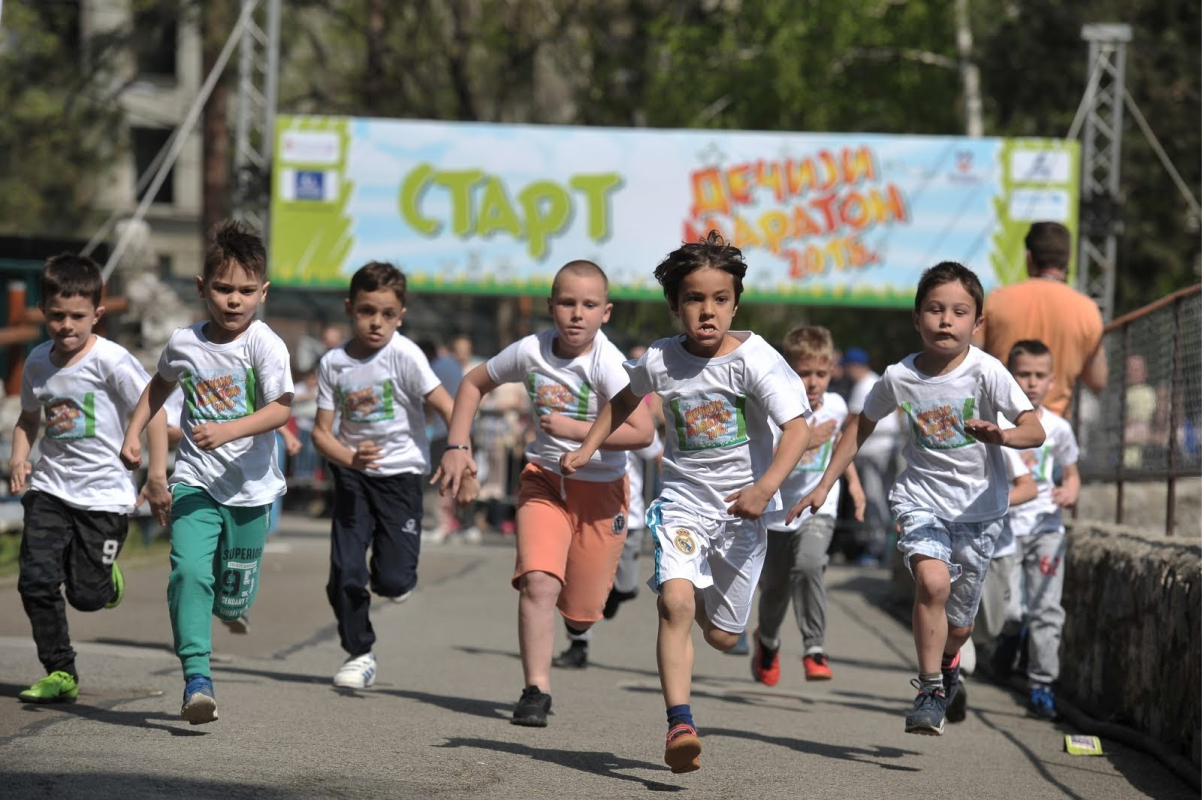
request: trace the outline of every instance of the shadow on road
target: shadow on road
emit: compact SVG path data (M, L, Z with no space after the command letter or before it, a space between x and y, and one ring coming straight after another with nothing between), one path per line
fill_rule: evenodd
M859 748L785 737L770 736L761 733L729 729L705 727L701 732L703 737L722 736L760 742L780 746L799 752L828 758L876 765L884 769L896 771L920 772L922 768L897 764L882 763L876 759L900 759L910 756L919 756L919 752L878 745L870 748Z
M642 779L635 776L622 774L618 770L638 769L658 771L667 771L667 767L655 764L618 757L612 753L597 751L575 751L533 747L521 743L454 737L438 747L445 748L467 747L517 755L527 756L533 759L603 777L641 784L651 791L677 792L682 791L683 787Z
M972 714L985 726L1002 736L1027 758L1042 778L1059 789L1069 800L1085 800L1081 796L1072 791L1064 784L1056 779L1047 768L1042 759L1035 753L1022 741L1010 731L995 724L989 719L991 713L982 711L978 709L972 709Z
M655 670L610 665L589 660L587 668L580 672L592 670L616 672L652 678L659 680L659 673ZM513 651L462 645L458 645L453 649L472 655L488 655L503 656L515 660L520 660L519 652ZM730 678L724 678L698 674L693 676L693 681L703 683L721 683L728 682ZM562 670L566 672L574 670Z
M452 711L490 719L509 719L514 703L475 699L456 696L445 696L415 691L395 689L382 689L378 687L370 691L376 694L384 694L412 700Z
M786 711L807 712L813 710L810 706L823 705L833 705L842 708L854 709L896 717L902 708L900 703L884 704L873 704L849 701L830 697L805 697L788 693L764 691L752 689L721 693L708 691L694 687L691 692L692 697L710 699L732 704ZM624 691L657 695L661 693L660 688L649 686L623 686ZM889 703L889 699L853 693L836 692L832 694L879 699ZM787 706L773 701L779 700L790 701Z
M38 729L64 721L70 717L87 719L106 724L143 729L155 729L164 730L175 736L206 736L206 731L161 724L157 722L180 722L179 716L160 712L122 711L115 710L115 706L152 696L143 694L134 696L108 700L92 705L85 702L42 704L20 702L20 710L29 716L28 724L23 725L19 735L27 735L30 724ZM29 686L4 683L0 683L0 697L15 698Z
M192 800L235 800L239 798L253 798L257 800L284 800L298 796L297 790L266 785L226 782L163 774L150 775L101 773L78 773L59 775L43 771L25 772L5 769L3 775L6 800L19 800L24 798L69 797L86 797L90 799L145 797L180 797Z

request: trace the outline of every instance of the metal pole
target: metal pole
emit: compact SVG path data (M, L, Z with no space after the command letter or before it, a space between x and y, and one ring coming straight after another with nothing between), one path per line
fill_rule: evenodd
M131 222L141 222L149 207L181 152L188 134L194 126L206 102L230 57L235 46L258 0L249 0L226 42L214 65L177 132L170 150L131 218ZM130 224L122 234L102 271L102 278L106 283L127 246L136 226Z
M1168 468L1170 475L1167 481L1165 536L1173 536L1175 527L1175 509L1176 497L1174 476L1177 464L1176 453L1176 433L1179 422L1177 398L1182 362L1181 352L1182 348L1181 333L1182 311L1182 299L1178 298L1174 303L1173 370L1170 377L1169 398L1170 407L1168 441Z
M1122 524L1124 519L1124 486L1126 443L1127 411L1127 358L1129 350L1129 342L1130 322L1122 325L1122 364L1120 388L1120 435L1116 483L1116 524Z
M262 135L262 145L267 183L261 235L266 246L270 248L270 210L274 179L273 160L275 137L275 118L277 109L278 97L279 50L281 15L281 0L268 0L267 61L265 80L265 94L264 127Z

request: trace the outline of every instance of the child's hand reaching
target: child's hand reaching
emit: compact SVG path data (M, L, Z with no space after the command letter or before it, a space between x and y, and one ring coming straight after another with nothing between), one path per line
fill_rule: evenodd
M588 463L591 458L591 454L585 454L581 448L561 455L560 464L562 474L566 476L574 474L579 469Z
M362 471L376 470L380 467L375 463L383 456L382 447L376 445L370 440L365 440L359 444L354 453L350 467L357 470Z
M454 500L461 506L465 506L469 505L475 501L479 495L480 487L478 479L469 469L465 469L461 475L459 483L459 490Z
M161 525L166 526L170 521L170 511L172 499L165 477L149 478L139 494L136 505L140 506L145 502L149 502L153 516Z
M542 430L550 436L577 441L582 441L589 431L590 423L580 420L574 420L563 414L555 412L539 417L539 424Z
M32 463L23 459L10 461L10 493L15 495L24 490L28 477L32 471Z
M729 514L742 519L754 520L760 517L772 497L755 483L726 497L725 501L733 504L727 508Z
M971 419L964 422L966 432L981 443L993 445L1005 445L1005 431L995 424L984 420Z
M863 522L865 518L866 506L866 495L859 483L849 484L849 493L853 503L854 511L854 519L859 522Z
M226 429L226 424L213 422L207 422L194 426L191 430L191 437L193 441L200 449L208 451L217 449L230 441Z
M789 511L785 522L790 523L799 517L808 507L812 514L817 514L826 500L829 492L820 485L796 503ZM858 519L862 519L863 508L857 505Z
M120 458L124 466L128 469L132 471L139 469L142 463L141 452L141 444L139 436L131 436L127 435L124 440L120 453Z

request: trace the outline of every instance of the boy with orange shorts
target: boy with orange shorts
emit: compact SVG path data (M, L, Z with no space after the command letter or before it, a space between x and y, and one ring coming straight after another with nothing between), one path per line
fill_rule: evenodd
M482 397L503 383L524 382L539 422L535 438L526 451L527 466L520 476L517 516L517 558L512 583L519 592L519 640L525 687L513 715L512 724L544 728L551 705L550 682L556 608L564 619L570 635L584 634L601 617L625 540L628 495L625 450L644 448L652 442L654 430L648 410L641 408L606 441L601 451L569 479L559 469L560 456L579 447L601 408L628 384L622 356L599 329L611 314L606 274L594 262L573 261L558 270L547 306L556 328L523 338L465 375L456 397L444 455L433 479L463 501L471 498L459 492L461 479L476 472L469 444L472 423Z

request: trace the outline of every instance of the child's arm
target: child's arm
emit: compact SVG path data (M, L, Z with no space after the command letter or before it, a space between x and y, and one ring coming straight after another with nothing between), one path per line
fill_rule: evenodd
M1076 505L1079 494L1081 482L1078 465L1074 463L1063 467L1063 481L1061 486L1054 487L1052 493L1053 502L1058 506L1066 508Z
M361 442L355 451L339 442L332 432L335 410L318 408L312 438L316 450L330 462L344 467L361 471L368 471L378 469L376 462L382 457L382 448L370 441Z
M449 432L451 420L453 415L454 400L449 394L443 385L440 384L424 396L424 403L435 411L443 420L446 424Z
M440 494L445 495L449 490L454 497L459 497L461 476L465 470L474 476L478 469L470 450L471 445L470 436L473 421L483 397L501 385L492 379L488 372L486 364L480 364L467 373L461 382L453 406L453 410L448 426L447 447L437 468L431 478L430 484L438 484Z
M818 449L833 437L836 432L836 421L832 419L824 422L818 425L810 427L810 437L806 452Z
M24 489L26 481L32 470L32 465L28 460L33 444L36 440L41 421L41 408L30 411L22 410L14 428L10 461L10 492L15 495Z
M157 371L144 390L128 422L120 455L123 464L130 470L137 470L141 464L141 434L151 420L159 414L165 401L175 389L177 384L164 378Z
M1032 409L1021 413L1018 417L1013 428L1002 429L995 423L984 420L974 419L965 421L964 425L966 432L982 443L1024 450L1041 446L1045 438L1045 433L1036 413Z
M877 422L869 419L862 414L849 416L847 424L836 445L829 464L816 488L802 499L788 512L787 521L791 522L799 516L805 508L809 507L812 513L817 513L826 500L830 490L851 464L859 449L875 429Z
M214 450L230 442L274 431L287 423L290 416L293 393L287 392L248 416L225 422L206 422L191 428L193 442L202 450Z
M615 451L638 450L650 445L654 437L654 424L650 413L644 404L640 404L630 415L628 419L597 449ZM539 423L544 432L556 437L581 442L587 437L591 424L583 420L574 420L559 412L539 417Z
M167 460L168 436L165 411L160 409L151 420L147 430L148 444L150 449L147 479L137 501L137 506L145 501L149 501L152 514L161 525L167 525L170 520L170 510L172 499L167 483Z
M1012 482L1012 486L1009 492L1009 504L1011 507L1028 502L1036 498L1038 493L1038 489L1034 480L1030 474L1026 473L1015 477Z
M726 510L735 517L751 520L758 519L771 499L785 479L794 468L807 448L810 432L804 416L799 416L781 425L782 433L771 464L761 477L751 486L736 492L723 499L733 504Z
M854 512L854 519L863 523L866 510L866 495L863 489L854 462L848 466L844 476L847 480L848 493L852 500Z
M566 476L570 475L589 462L595 453L623 424L638 408L642 399L627 386L610 400L599 412L595 421L590 428L579 449L562 455L560 459L561 472Z

